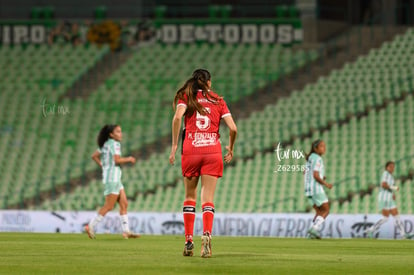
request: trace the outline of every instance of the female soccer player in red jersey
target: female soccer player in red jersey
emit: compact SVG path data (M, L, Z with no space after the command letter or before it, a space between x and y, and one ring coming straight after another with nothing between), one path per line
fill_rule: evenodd
M201 198L203 217L203 230L201 256L206 258L211 256L211 237L214 215L214 196L217 180L223 174L223 162L219 137L219 126L222 118L230 130L229 143L226 147L227 152L223 159L227 164L232 160L234 145L237 133L237 128L225 101L211 90L211 75L206 69L196 69L193 74L177 92L174 101L175 114L172 121L172 147L169 159L170 163L174 164L182 118L184 117L182 159L182 173L184 178L185 196L183 207L183 214L186 240L183 255L192 257L194 248L193 239L193 232L195 216L197 187L198 181L201 176Z

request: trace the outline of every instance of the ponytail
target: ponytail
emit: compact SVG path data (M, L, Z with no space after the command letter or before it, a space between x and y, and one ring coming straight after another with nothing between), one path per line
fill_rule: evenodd
M97 143L100 149L101 148L102 148L105 143L109 138L111 133L113 132L115 128L119 126L120 125L114 124L107 124L102 127L98 135L97 139Z
M306 162L309 158L309 157L312 153L316 153L316 151L315 150L322 141L321 139L319 139L315 140L313 143L312 141L311 148L311 149L309 153L305 155Z
M202 115L206 115L207 112L203 106L199 103L197 99L197 95L198 91L202 91L204 97L209 101L215 104L218 104L218 102L221 98L215 95L211 94L208 86L207 81L211 80L211 74L207 70L203 69L196 69L193 73L191 78L187 80L183 86L177 91L173 103L174 111L178 101L187 99L187 109L185 115L190 116L196 111Z

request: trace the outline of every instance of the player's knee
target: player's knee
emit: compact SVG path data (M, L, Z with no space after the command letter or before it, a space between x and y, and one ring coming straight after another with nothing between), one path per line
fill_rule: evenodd
M329 213L330 207L329 208L329 203L323 203L321 206L321 211L325 213Z
M104 207L106 208L107 212L111 211L114 207L114 205L110 204L106 204Z

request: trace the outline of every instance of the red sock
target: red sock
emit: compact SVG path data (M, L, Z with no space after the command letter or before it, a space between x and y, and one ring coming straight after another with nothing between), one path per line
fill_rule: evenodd
M203 234L207 232L211 235L212 231L214 216L215 209L214 208L214 204L211 202L207 202L202 205L203 219Z
M192 200L185 200L183 204L183 213L184 225L185 231L186 241L192 241L194 225L195 217L195 212L196 202Z

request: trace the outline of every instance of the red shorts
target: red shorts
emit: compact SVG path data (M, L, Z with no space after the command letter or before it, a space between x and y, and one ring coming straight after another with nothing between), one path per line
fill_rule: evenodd
M217 177L222 177L223 171L223 161L221 153L213 153L211 154L189 155L182 155L182 173L184 177L193 177L203 175L209 175Z

